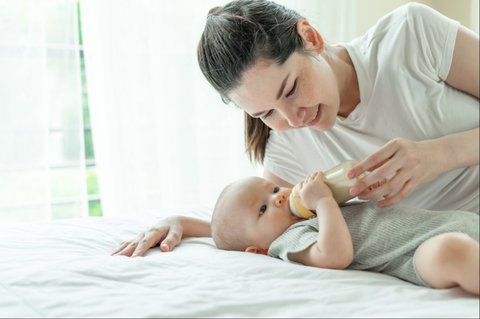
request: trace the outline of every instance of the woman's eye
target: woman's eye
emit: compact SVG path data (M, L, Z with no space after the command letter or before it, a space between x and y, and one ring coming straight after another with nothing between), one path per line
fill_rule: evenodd
M264 214L265 213L267 209L267 205L262 205L260 209L259 214L260 216Z
M273 191L274 193L278 193L280 191L280 187L276 186Z
M273 109L269 110L264 116L263 114L263 119L267 118L268 117L272 114L274 110Z
M297 79L296 81L295 79L294 84L292 88L288 93L286 96L287 97L289 97L293 95L293 93L294 95L297 87Z

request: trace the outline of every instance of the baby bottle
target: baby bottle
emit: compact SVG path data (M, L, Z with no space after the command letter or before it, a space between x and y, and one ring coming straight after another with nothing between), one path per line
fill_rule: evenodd
M351 168L359 162L355 160L348 160L324 172L324 182L331 190L334 197L338 204L341 204L353 198L353 196L349 194L349 189L361 179L364 177L364 174L350 180L346 175ZM290 195L289 200L290 209L293 214L299 217L307 219L312 217L316 214L305 207L300 203L298 194L294 186Z

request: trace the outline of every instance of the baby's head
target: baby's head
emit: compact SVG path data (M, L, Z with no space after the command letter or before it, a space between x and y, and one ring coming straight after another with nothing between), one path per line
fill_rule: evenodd
M249 177L234 182L225 187L219 196L213 212L211 224L212 237L217 247L221 249L253 252L266 254L271 243L291 225L301 220L292 214L289 208L288 198L291 188L281 188L271 182L259 177Z

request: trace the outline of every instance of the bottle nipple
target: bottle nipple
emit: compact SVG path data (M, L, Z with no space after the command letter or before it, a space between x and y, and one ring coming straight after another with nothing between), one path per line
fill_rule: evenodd
M299 196L295 189L296 188L293 188L289 196L289 204L290 210L292 213L294 215L301 218L308 219L316 215L315 213L311 211L307 208L302 205L299 200Z

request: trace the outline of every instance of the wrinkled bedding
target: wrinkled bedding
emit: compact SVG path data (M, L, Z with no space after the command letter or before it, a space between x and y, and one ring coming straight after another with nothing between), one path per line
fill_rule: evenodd
M436 290L421 287L381 274L349 270L325 270L281 261L270 257L239 252L217 250L210 238L187 239L171 253L161 253L158 248L151 249L144 258L112 257L111 252L123 241L130 238L153 223L155 217L149 216L141 220L96 218L58 221L47 223L17 224L0 225L0 317L7 317L456 317L479 317L479 299L458 289ZM203 210L202 217L208 219L208 212Z

